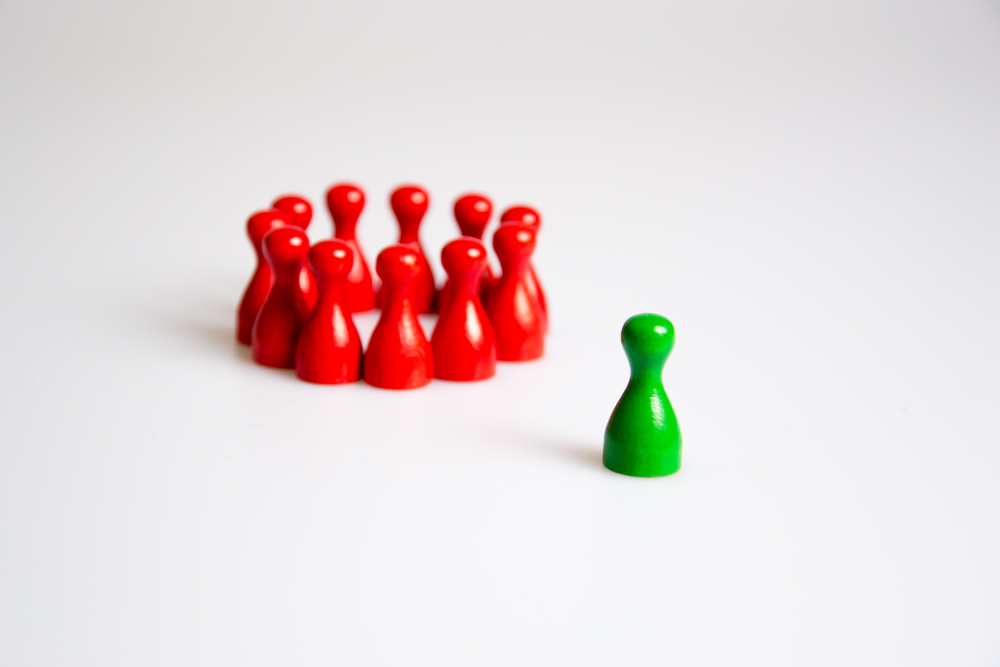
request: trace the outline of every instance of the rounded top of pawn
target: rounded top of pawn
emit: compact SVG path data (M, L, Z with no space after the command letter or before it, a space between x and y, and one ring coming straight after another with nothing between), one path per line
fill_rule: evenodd
M492 213L492 203L487 197L477 194L468 194L457 199L454 205L454 216L463 235L481 239Z
M393 211L398 219L411 218L422 218L426 212L429 204L429 197L426 191L418 186L409 185L399 187L391 194L390 203Z
M331 215L335 221L343 219L357 219L365 206L365 196L363 191L359 186L349 183L342 183L333 185L326 193L327 205Z
M309 250L307 259L309 267L317 278L332 278L349 272L353 264L353 250L345 243L336 239L329 239L317 243Z
M275 209L269 209L271 210L259 211L250 216L247 223L247 233L255 247L260 250L262 241L264 237L270 230L280 226L285 226L291 224L289 217L282 211Z
M537 231L540 229L541 221L541 217L537 210L531 207L524 205L515 205L505 210L501 216L500 220L501 224L509 222L518 222L529 225Z
M662 371L663 364L673 348L675 336L674 326L666 317L656 314L646 313L630 317L622 328L621 341L634 372L649 369L656 371Z
M277 273L285 269L291 269L297 271L303 261L309 253L309 240L304 231L296 226L281 226L273 229L264 235L262 247L264 256L267 261Z
M271 207L286 213L292 225L300 227L304 230L308 228L313 216L313 210L312 206L308 200L300 196L294 195L285 195L275 200Z
M379 253L376 262L376 273L384 281L397 284L415 278L421 269L417 251L412 246L404 244L389 245Z
M451 276L459 277L477 269L481 271L485 269L487 258L486 250L483 244L477 239L466 236L451 241L442 248L441 259L442 265L446 272Z
M521 223L505 223L498 228L493 237L493 246L502 265L509 265L516 260L529 258L535 248L536 238L535 229L529 225Z

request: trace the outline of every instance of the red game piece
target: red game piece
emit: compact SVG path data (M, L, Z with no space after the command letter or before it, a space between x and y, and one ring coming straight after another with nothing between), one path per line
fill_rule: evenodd
M240 343L249 345L251 341L251 332L254 322L271 286L271 270L263 256L261 246L264 235L275 227L287 225L290 221L283 212L274 209L266 211L260 211L250 216L247 223L247 232L257 256L257 267L244 293L239 307L237 321L237 338Z
M272 208L285 212L291 224L306 231L312 220L313 214L313 209L309 201L302 197L295 195L285 195L275 200L272 205Z
M298 338L295 356L295 366L298 377L307 381L322 384L339 384L357 381L360 377L362 361L362 344L351 315L344 305L344 291L346 278L353 264L353 252L347 243L336 239L322 241L314 245L308 253L307 262L318 283L320 295L316 306L305 323Z
M534 208L522 205L509 207L501 216L500 221L501 225L510 222L519 222L531 226L536 233L540 230L541 216ZM533 266L529 264L529 272L527 288L531 291L536 293L543 312L546 316L546 331L548 327L547 314L547 305L545 295Z
M304 231L294 226L279 226L266 233L262 244L263 256L270 267L273 278L271 288L259 312L252 330L251 343L254 360L262 365L283 368L294 368L296 341L302 326L308 317L310 309L299 283L300 268L309 251L309 241Z
M531 253L535 247L535 230L528 225L520 223L508 223L501 226L494 234L493 245L502 266L502 275L497 283L490 291L486 311L493 326L498 345L498 359L502 361L521 361L535 359L542 356L544 349L545 316L535 295L530 292L527 287Z
M455 381L474 381L487 379L495 375L497 355L496 343L492 327L478 296L478 284L487 266L486 249L480 241L469 237L462 237L448 243L442 251L441 260L453 288L447 307L443 308L432 335L431 344L434 356L434 378Z
M433 354L416 314L411 297L411 293L422 270L419 251L409 244L397 244L385 248L376 259L376 272L383 282L383 293L388 301L372 334L364 360L364 380L373 386L389 389L411 389L421 387L429 383L433 376Z
M343 183L335 185L328 190L326 197L328 208L334 223L336 238L345 242L353 252L353 264L346 278L345 301L347 309L351 312L364 312L373 309L376 303L371 272L356 238L355 232L356 224L365 204L364 193L357 185Z
M462 235L477 239L481 241L492 212L492 204L489 199L484 196L476 194L469 194L459 198L454 205L454 215ZM479 293L480 299L484 301L490 285L495 281L495 277L487 259L485 271L480 282ZM451 285L449 279L438 293L438 311L443 313L451 296Z
M462 235L482 240L483 235L492 213L492 203L487 197L476 194L469 194L459 198L454 205L454 215Z
M403 186L396 189L390 197L391 206L400 227L399 244L409 245L417 252L419 271L413 282L411 295L412 305L417 313L432 313L436 306L436 291L433 273L419 241L419 227L428 207L429 199L427 192L420 187L412 186ZM385 308L385 287L384 284L378 298L379 307Z
M501 224L508 222L519 222L531 226L537 233L540 229L541 217L537 210L531 207L521 205L517 205L508 208L502 214L500 220Z
M284 212L289 220L289 224L296 226L305 231L311 222L313 215L313 210L309 201L302 197L294 195L288 195L277 198L271 207ZM307 264L304 263L300 274L300 282L301 288L309 303L310 307L314 306L318 297L318 288L315 280Z

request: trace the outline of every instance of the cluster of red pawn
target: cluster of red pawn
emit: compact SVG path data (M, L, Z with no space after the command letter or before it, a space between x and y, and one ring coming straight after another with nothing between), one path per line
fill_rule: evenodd
M352 184L337 184L325 194L335 230L334 238L311 245L305 231L314 215L310 202L299 196L279 197L269 210L257 212L248 219L247 230L259 262L240 304L237 320L237 339L251 346L254 361L265 366L294 369L302 380L323 384L342 384L362 379L377 388L412 389L427 385L433 378L455 381L478 381L494 376L497 361L525 361L542 357L547 326L547 310L544 296L531 263L541 216L529 206L513 206L503 213L492 243L503 270L494 276L481 240L492 213L491 200L475 193L458 198L453 211L462 236L444 245L440 259L449 279L439 291L417 234L429 203L427 191L413 185L394 190L389 200L400 227L399 242L380 251L375 270L383 284L377 289L354 232L365 203L364 191ZM377 307L382 311L365 352L351 315ZM429 342L416 314L440 312Z

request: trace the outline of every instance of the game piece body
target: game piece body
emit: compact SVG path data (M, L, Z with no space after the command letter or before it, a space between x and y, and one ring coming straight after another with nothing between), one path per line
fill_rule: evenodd
M371 272L356 237L356 225L365 204L364 192L358 187L352 184L343 183L335 185L329 189L326 196L328 208L334 222L335 238L344 241L353 251L353 264L347 276L345 286L345 303L350 312L365 312L373 309L376 304L376 299Z
M250 345L253 325L259 311L271 287L271 270L263 255L262 248L263 236L272 229L289 224L288 216L280 210L258 211L249 217L247 224L247 233L253 246L257 259L257 266L241 300L237 316L237 338L240 343Z
M480 241L466 236L447 243L442 252L441 259L453 289L451 297L442 309L431 339L434 361L434 378L455 381L476 381L490 378L495 374L497 355L495 338L492 327L478 296L478 284L486 268L486 249Z
M262 246L264 257L270 267L273 278L271 288L258 314L251 333L251 346L254 360L261 365L283 368L292 368L294 364L296 341L302 326L310 312L310 308L301 290L299 279L302 264L309 251L309 239L300 228L292 226L281 226L271 230L264 236Z
M313 216L313 209L311 203L305 198L295 195L287 195L277 198L272 205L273 209L279 210L285 213L290 225L298 227L305 231L310 224ZM315 305L318 295L318 287L314 278L306 263L303 263L299 278L302 291L311 307Z
M419 227L429 205L429 198L426 191L417 186L405 186L395 189L390 198L390 203L400 228L399 244L409 245L417 253L419 270L413 281L410 296L413 308L419 313L431 313L436 309L436 288L433 273L419 239ZM378 297L378 305L384 309L389 298L384 283Z
M326 240L315 244L309 251L307 262L318 283L320 296L316 305L303 327L297 341L295 359L296 374L303 380L320 384L339 384L357 381L360 377L362 365L362 346L360 337L351 316L344 303L344 288L346 278L353 264L352 250L345 242L338 240Z
M378 322L372 334L364 360L364 380L373 386L389 389L414 389L428 384L434 376L432 351L420 324L410 296L415 282L421 271L419 251L409 244L387 246L376 258L376 272L383 282L383 293L387 299Z
M501 216L500 221L501 225L511 222L518 222L531 226L536 233L540 230L541 216L534 208L522 205L509 207ZM534 293L546 317L545 329L548 329L548 315L547 304L545 295L532 264L529 264L528 274L526 278L526 286L529 291Z
M492 214L492 202L484 196L476 194L468 194L457 199L454 205L454 215L462 236L473 238L481 241L486 227ZM480 281L479 294L480 300L484 303L489 287L496 281L487 257L485 270ZM438 312L444 312L448 301L451 297L451 283L449 278L438 293Z
M486 306L486 311L495 332L499 361L525 361L540 358L544 351L544 334L545 318L537 299L527 288L527 274L531 255L535 246L535 232L530 226L519 223L507 223L497 230L493 238L493 245L502 267L502 274L495 286L491 288Z
M681 462L681 436L677 420L662 383L663 368L674 344L674 326L663 316L652 314L641 314L630 318L623 327L621 338L631 369L631 378L612 414L605 431L603 462L608 469L626 475L641 477L653 477L669 475L679 470Z

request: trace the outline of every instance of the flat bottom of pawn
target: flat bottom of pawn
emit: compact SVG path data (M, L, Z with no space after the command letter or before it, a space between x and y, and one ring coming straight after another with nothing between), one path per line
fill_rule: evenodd
M674 455L631 457L608 456L607 446L604 453L602 460L604 467L613 472L627 476L648 478L663 477L677 473L681 467L680 454Z
M371 386L379 389L395 391L404 391L422 388L430 384L432 378L428 378L420 383L418 384L409 384L401 386L393 386L376 384L365 377L365 383Z

